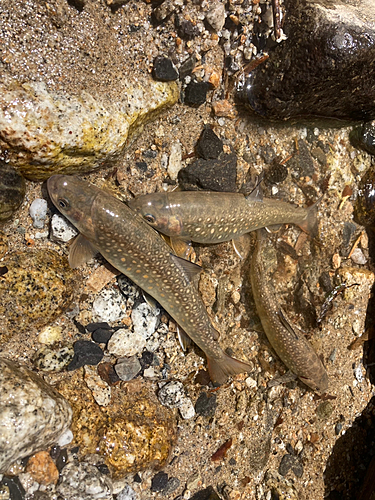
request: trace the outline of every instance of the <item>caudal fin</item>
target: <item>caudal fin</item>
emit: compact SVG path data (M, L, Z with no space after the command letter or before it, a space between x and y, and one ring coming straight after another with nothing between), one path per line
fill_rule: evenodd
M240 373L251 371L252 367L248 364L223 353L223 356L219 359L209 358L208 356L207 361L208 371L211 379L214 384L222 385L226 382L229 376L234 375Z
M318 234L318 221L317 217L318 209L320 203L322 199L322 196L320 199L307 209L307 216L303 222L297 224L303 231L307 233L314 239Z

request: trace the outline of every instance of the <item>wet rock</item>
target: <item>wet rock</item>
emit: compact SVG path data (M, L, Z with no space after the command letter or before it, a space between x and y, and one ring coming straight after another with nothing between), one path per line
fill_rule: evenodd
M358 185L358 195L354 207L354 217L355 221L364 226L374 227L375 223L375 169L370 167L363 176Z
M126 309L126 305L122 295L120 291L114 288L108 289L103 289L97 296L94 301L93 306L93 315L100 320L114 322L119 320L125 315Z
M209 24L213 29L213 30L217 32L221 30L223 27L225 23L225 8L224 4L217 2L213 4L213 5L207 13L206 15L206 19Z
M59 241L65 243L69 241L76 236L77 236L78 232L75 228L67 219L63 217L58 214L53 214L51 221L51 238L56 241Z
M164 81L164 82L177 80L179 76L178 70L170 59L166 57L162 56L157 56L154 60L152 74L155 80Z
M124 381L128 381L133 379L141 370L141 364L136 356L133 356L129 358L120 358L117 362L114 368L119 378Z
M172 180L176 180L179 172L182 167L182 148L181 144L178 140L177 142L172 143L170 153L167 170L169 176Z
M133 323L134 332L136 335L140 335L147 339L154 333L159 323L160 317L160 309L157 307L151 307L148 303L144 302L133 308L131 316Z
M74 343L74 355L72 360L66 368L70 371L75 370L83 366L88 365L97 365L102 359L104 355L103 351L98 345L93 342L84 340L79 340Z
M183 39L188 41L193 39L198 33L197 27L189 20L181 19L177 18L177 27L178 35Z
M110 386L117 384L120 380L120 379L114 369L113 365L110 363L102 363L98 365L97 370L100 377Z
M247 105L254 111L265 117L276 120L285 120L293 117L310 116L334 118L344 120L369 120L375 116L375 90L372 84L375 76L375 68L373 63L375 55L375 7L372 0L363 0L354 6L346 3L307 0L303 1L288 0L284 2L286 14L283 26L287 38L272 51L269 58L255 68L250 74L245 89Z
M265 476L264 483L264 487L271 493L266 497L275 498L293 500L299 500L300 496L299 496L295 487L292 483L276 472L271 471L267 471Z
M360 248L358 248L358 247L354 249L351 255L351 259L355 264L362 265L366 264L367 260L363 252Z
M0 280L0 314L3 319L0 326L0 333L11 334L32 328L40 328L54 321L71 304L76 286L75 279L76 274L70 267L66 258L61 256L56 252L48 249L41 251L12 252L5 257L2 263L8 270L4 278Z
M94 398L96 402L99 406L108 406L111 401L111 388L107 382L103 380L95 369L85 365L84 375L84 379L88 388L90 389Z
M59 472L55 464L50 455L47 451L42 451L37 453L30 457L27 463L26 472L31 474L33 479L40 484L56 484L59 478Z
M30 455L47 448L58 440L59 436L68 429L72 418L72 411L70 406L61 395L37 375L20 365L4 358L0 358L0 419L2 423L2 430L0 436L0 472L5 472L14 461Z
M182 188L186 190L195 190L200 189L216 191L233 192L237 190L236 182L237 170L237 159L236 154L232 153L224 156L217 160L213 159L207 160L203 159L199 159L180 171L178 177L179 183Z
M199 491L192 496L190 500L220 500L220 498L211 485L203 490Z
M115 332L116 330L112 328L107 324L106 325L108 326L103 326L95 329L92 333L92 340L98 343L103 343L107 344L110 339Z
M168 474L162 471L160 471L152 478L151 485L151 491L154 492L161 492L166 489L168 482Z
M164 489L164 493L165 495L169 495L175 491L180 485L180 480L176 477L172 477L170 478L169 479L166 488Z
M117 500L138 500L139 497L138 496L136 492L128 485L126 485L124 489L117 495Z
M334 409L332 403L329 401L325 401L321 403L320 404L316 409L316 413L319 418L323 420L327 420L331 415L332 414Z
M354 146L358 148L363 149L370 154L375 155L375 120L370 122L366 123L360 127L355 128L350 134L350 140Z
M15 170L10 164L0 161L0 221L4 221L10 219L14 213L20 206L24 198L26 190L26 186L24 178L17 172Z
M271 165L266 169L265 174L265 181L267 185L271 185L280 183L285 181L288 175L288 170L286 166L281 164L279 159L275 158L271 163Z
M47 202L45 199L37 198L31 204L29 210L30 215L33 221L33 227L40 229L44 228L45 221L47 217Z
M35 180L44 180L54 173L82 173L101 167L115 165L121 158L126 143L130 136L148 120L167 106L174 104L178 97L176 84L151 81L140 76L139 81L124 78L127 88L118 100L107 102L104 95L101 99L83 90L77 95L52 91L42 82L0 84L0 133L2 137L0 146L8 151L9 159L25 177Z
M179 408L182 418L187 419L193 418L195 415L195 411L191 401L185 394L183 384L180 382L174 381L176 382L170 382L164 385L160 390L158 394L158 398L162 405L171 408Z
M210 88L210 84L206 82L200 82L192 81L186 86L184 94L184 102L189 105L198 107L206 102L207 93Z
M132 356L142 351L146 344L146 340L144 336L126 329L121 329L114 333L109 341L107 347L109 353L121 357Z
M61 473L61 479L55 491L66 500L93 500L97 499L112 500L112 483L110 477L101 473L96 466L85 462L78 463L70 463L65 466Z
M51 348L53 347L44 346L36 352L34 359L34 366L39 370L47 372L59 372L63 370L72 360L74 355L74 350L73 346L65 346L57 349Z
M296 149L296 153L294 157L287 163L293 175L299 178L300 177L308 176L311 177L315 173L315 169L313 160L310 153L307 143L301 139L297 141Z
M221 140L210 127L205 127L202 132L197 143L196 148L197 154L201 157L205 159L218 159L219 155L223 152L223 143Z
M286 476L290 470L294 473L296 477L300 478L303 474L303 467L298 458L292 455L288 454L284 455L280 463L279 468L279 472L282 476Z
M217 405L217 398L215 393L211 394L206 392L202 392L199 396L196 402L195 406L195 410L197 414L205 417L213 417L215 413Z
M25 490L22 485L18 477L16 476L4 476L1 481L0 484L1 485L4 485L5 491L5 495L9 493L9 498L12 500L25 500ZM3 496L5 500L7 499L7 496ZM0 492L3 489L0 485Z
M174 443L176 431L174 417L158 403L151 385L140 385L137 391L127 393L118 386L111 386L112 395L111 404L105 407L96 404L91 393L82 379L82 371L76 371L69 380L65 380L58 385L59 390L73 406L73 421L71 427L80 456L84 456L89 453L100 453L114 478L118 479L124 477L127 473L141 470L145 468L162 467L168 458Z
M50 345L61 340L62 328L57 326L48 326L45 328L39 333L38 338L38 342L44 344Z

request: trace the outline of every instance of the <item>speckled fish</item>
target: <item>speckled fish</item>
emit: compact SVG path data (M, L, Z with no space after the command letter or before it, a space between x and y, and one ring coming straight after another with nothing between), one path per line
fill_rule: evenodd
M217 342L218 334L211 323L204 305L196 289L190 280L193 274L200 271L200 267L173 255L164 240L138 215L118 199L95 186L74 176L54 175L47 182L48 192L57 209L81 232L70 248L69 260L72 267L77 267L99 252L116 268L132 280L146 292L156 299L186 333L206 353L209 373L212 381L219 384L224 383L229 375L249 371L249 365L226 355Z
M307 209L294 206L292 204L277 200L269 199L263 199L258 189L247 197L239 193L227 193L196 191L178 191L163 193L157 193L140 196L128 202L129 207L142 216L147 223L157 230L173 239L189 240L205 244L217 243L231 240L251 231L264 227L287 223L293 223L299 225L302 229L311 234L315 233L316 215L317 209L315 205Z
M257 243L255 251L252 257L251 268L251 281L253 294L257 310L264 330L272 347L283 362L303 382L317 393L322 394L328 390L328 376L325 368L314 350L301 331L290 324L277 301L272 282L267 273L263 254L265 243L265 230L257 230Z

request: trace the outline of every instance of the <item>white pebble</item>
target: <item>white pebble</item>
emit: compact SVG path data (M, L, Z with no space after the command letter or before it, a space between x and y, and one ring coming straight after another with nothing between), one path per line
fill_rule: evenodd
M144 377L147 378L152 378L156 376L155 371L153 367L148 367L150 368L145 369L143 373Z
M357 247L358 248L355 248L351 256L351 260L355 263L359 265L363 265L366 264L367 260L361 249Z
M179 408L180 413L183 419L190 419L194 417L195 415L195 410L191 400L190 399L186 397L182 403Z
M63 447L67 445L72 442L74 436L73 435L72 431L69 429L68 429L58 438L57 443L60 447Z
M139 334L126 329L121 329L113 334L107 345L108 353L121 357L128 356L132 356L142 351L146 344L146 340L143 336Z
M78 234L78 231L64 218L58 214L54 214L51 221L51 238L57 241L66 242L70 241L73 238Z
M47 202L45 199L41 199L37 198L31 204L29 210L30 215L33 220L33 225L35 228L42 229L44 226L45 221L47 217Z
M42 330L39 334L37 339L39 343L46 344L52 344L61 340L62 327L56 326L48 326Z
M124 317L126 312L126 304L124 299L120 291L116 289L112 288L113 289L105 289L100 292L94 301L93 306L93 314L98 320L110 322L117 321Z
M171 145L171 149L169 159L167 171L169 176L172 180L176 180L179 172L182 167L182 150L181 143L178 141Z
M246 385L250 388L256 388L257 386L257 382L251 377L247 377L245 380Z
M131 316L134 328L134 332L142 336L147 339L152 336L156 329L159 323L160 310L159 308L150 306L148 303L145 302L140 304L132 310L132 314Z

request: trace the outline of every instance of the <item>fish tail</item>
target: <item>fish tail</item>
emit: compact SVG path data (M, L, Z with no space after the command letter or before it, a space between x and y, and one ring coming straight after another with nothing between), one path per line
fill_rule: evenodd
M226 382L229 376L245 372L251 371L252 367L248 364L242 361L236 359L224 353L223 352L223 356L218 359L210 357L207 357L207 365L209 374L211 379L214 384L222 385Z
M307 215L303 222L298 223L298 225L303 231L307 233L314 239L318 234L318 221L317 216L319 205L322 199L322 197L307 209Z

